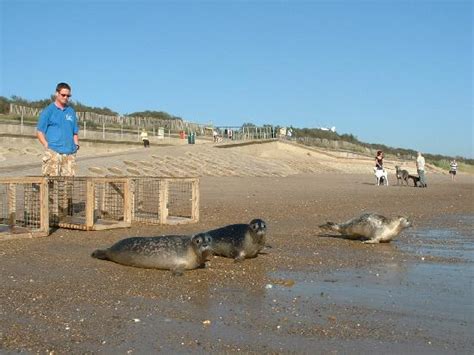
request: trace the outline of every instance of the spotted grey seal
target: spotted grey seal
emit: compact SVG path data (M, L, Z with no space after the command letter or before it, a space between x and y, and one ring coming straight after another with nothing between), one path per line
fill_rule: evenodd
M226 226L206 232L212 239L212 250L214 255L232 258L237 262L242 261L247 258L255 258L261 250L265 247L266 223L260 219L254 219L248 224L234 224Z
M182 275L183 271L201 267L205 267L205 262L212 254L211 247L212 241L210 236L203 233L192 236L176 235L169 235L154 237L133 237L124 239L119 241L110 247L103 250L99 249L94 251L91 256L99 259L108 260L125 265L144 268L169 269L174 275Z
M387 218L381 215L373 213L365 213L346 222L342 223L337 223L329 222L319 227L325 230L334 231L346 236L351 239L358 239L362 237L366 239L363 243L372 243L389 242L401 232L402 230L411 226L411 222L406 217L400 216L392 218Z

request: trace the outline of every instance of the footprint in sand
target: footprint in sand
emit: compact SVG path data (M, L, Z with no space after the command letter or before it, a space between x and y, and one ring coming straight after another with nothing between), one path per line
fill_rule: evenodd
M105 172L102 168L98 167L89 167L88 170L93 173L96 174L100 175L104 175L105 173Z
M151 169L146 168L142 168L142 170L145 174L147 176L154 176L155 174L155 172Z
M19 154L20 154L22 155L26 153L24 153L20 150L16 148L8 148L8 150L10 153Z
M27 154L31 154L34 155L38 153L38 150L31 148L26 148L25 151Z
M140 176L142 175L139 170L131 168L127 168L126 170L130 175L135 176Z
M142 166L149 167L153 167L153 163L145 161L141 161L139 162Z
M133 167L137 167L137 164L134 162L126 160L124 160L123 163L128 166Z
M123 176L124 174L124 172L120 169L116 167L111 167L106 169L108 170L108 171L115 175Z

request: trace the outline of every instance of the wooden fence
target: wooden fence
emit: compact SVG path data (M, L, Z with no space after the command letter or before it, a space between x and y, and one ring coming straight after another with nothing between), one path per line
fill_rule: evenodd
M206 125L185 121L178 119L165 120L153 117L147 117L127 116L115 115L117 116L99 114L92 112L77 112L79 122L92 122L96 125L111 125L150 129L161 127L174 132L180 131L193 132L204 134ZM41 109L18 105L10 103L10 114L28 117L38 117L41 111Z
M220 138L227 140L233 140L237 141L246 140L259 140L276 138L276 129L270 126L260 127L253 126L237 127L226 126L218 127L184 121L179 119L173 120L165 120L152 117L118 116L105 115L89 112L77 112L79 123L85 138L86 126L88 130L102 130L102 139L105 139L105 133L107 129L116 133L119 130L121 140L124 130L134 130L133 134L144 127L150 132L157 132L161 129L175 134L179 132L194 133L200 136L205 136L212 137L213 131L217 132ZM10 104L10 114L28 117L35 117L39 116L41 110L39 109L13 104Z

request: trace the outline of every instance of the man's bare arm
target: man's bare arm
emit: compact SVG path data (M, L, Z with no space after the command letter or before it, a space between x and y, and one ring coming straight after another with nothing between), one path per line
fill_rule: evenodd
M46 150L48 147L48 143L43 132L39 131L37 131L37 137L40 142L44 147Z

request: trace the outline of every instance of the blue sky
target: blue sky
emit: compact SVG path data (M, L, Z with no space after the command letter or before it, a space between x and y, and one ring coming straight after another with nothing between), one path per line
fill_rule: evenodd
M57 82L66 81L73 86L73 99L91 106L106 107L122 114L146 110L164 111L190 121L218 125L238 126L246 122L301 127L335 126L339 133L352 133L362 141L418 150L429 153L473 157L473 1L215 1L43 1L1 0L0 96L17 95L29 100L45 99L52 93Z

